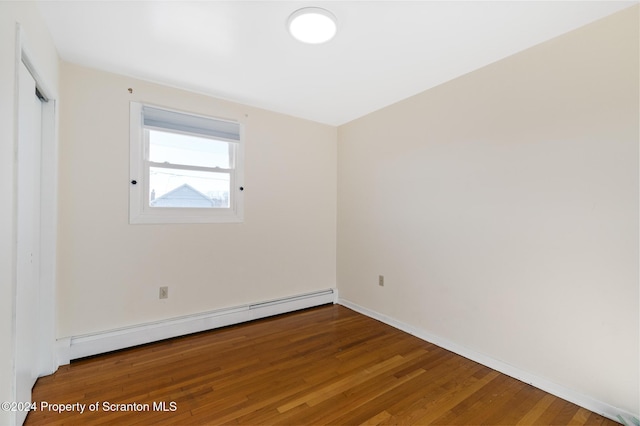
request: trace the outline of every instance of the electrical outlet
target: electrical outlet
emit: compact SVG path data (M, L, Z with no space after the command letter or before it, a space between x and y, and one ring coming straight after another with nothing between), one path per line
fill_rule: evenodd
M380 286L384 286L384 277L383 275L379 275L378 284Z
M168 297L168 286L164 286L159 288L159 299L167 299Z

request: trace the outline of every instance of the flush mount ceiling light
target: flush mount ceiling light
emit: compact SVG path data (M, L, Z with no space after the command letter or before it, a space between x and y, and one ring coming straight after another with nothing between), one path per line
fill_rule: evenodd
M321 8L311 7L307 7L298 10L291 14L287 21L287 27L291 35L296 39L302 42L312 44L319 44L324 43L332 39L336 33L337 29L337 21L335 16L327 10Z

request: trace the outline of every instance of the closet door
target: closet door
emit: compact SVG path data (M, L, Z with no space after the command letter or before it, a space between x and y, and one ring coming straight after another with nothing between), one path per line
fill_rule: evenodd
M41 192L40 188L42 127L42 104L36 93L36 83L24 64L21 64L19 78L18 113L17 186L17 237L15 323L15 388L16 402L24 402L31 401L31 390L38 376L40 349L39 339L40 333L39 304L40 282L40 208ZM17 413L17 424L21 424L28 412L22 411Z

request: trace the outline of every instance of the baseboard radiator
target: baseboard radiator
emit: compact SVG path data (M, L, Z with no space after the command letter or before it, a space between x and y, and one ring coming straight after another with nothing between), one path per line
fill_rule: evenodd
M235 307L222 309L123 328L96 333L72 337L58 340L57 347L58 365L68 364L72 360L184 335L241 323L258 319L331 303L336 303L336 293L334 289L325 290Z

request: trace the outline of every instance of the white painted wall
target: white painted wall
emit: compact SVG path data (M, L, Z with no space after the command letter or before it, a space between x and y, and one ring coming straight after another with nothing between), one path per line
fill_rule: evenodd
M13 381L12 377L14 344L12 335L13 313L13 296L12 289L15 284L14 264L15 260L15 220L14 215L15 193L15 174L14 162L16 127L16 113L15 104L17 92L15 87L16 23L22 24L24 40L33 60L52 95L57 97L58 79L58 59L56 50L34 2L0 2L0 94L0 171L0 256L0 348L0 401L13 401ZM0 411L0 424L10 424L12 420L10 412Z
M638 6L620 13L469 74L340 127L338 137L338 287L342 298L412 327L500 361L630 413L639 413L638 170ZM378 287L378 274L385 275L385 287Z
M117 75L63 63L61 80L59 278L58 289L58 338L86 334L335 287L337 128ZM128 225L129 179L129 101L140 101L201 114L232 118L246 118L245 176L245 221L238 224ZM159 286L169 286L169 299L158 300Z

